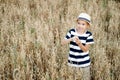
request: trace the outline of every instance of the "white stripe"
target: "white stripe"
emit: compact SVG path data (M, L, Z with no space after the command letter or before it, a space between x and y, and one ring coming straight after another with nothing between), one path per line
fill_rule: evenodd
M77 36L81 36L88 37L90 35L88 34L83 34L81 35L76 32L71 31L71 34Z
M94 42L88 42L85 44L94 44Z
M68 59L71 61L74 61L79 62L89 60L90 58L88 55L87 57L78 59L73 58L69 57Z
M85 45L86 41L87 40L80 40L82 44L83 42Z
M86 42L86 40L80 40L80 42L85 44ZM74 40L73 42L75 42Z
M81 53L75 52L70 51L69 53L76 56L83 56L89 54L89 51Z
M71 48L75 49L80 50L80 48L81 47L70 44L70 48Z
M90 36L86 39L93 39L93 36Z
M69 66L78 67L86 67L90 65L92 63L88 63L80 65L68 63Z
M68 31L67 36L69 36L70 38L71 35Z

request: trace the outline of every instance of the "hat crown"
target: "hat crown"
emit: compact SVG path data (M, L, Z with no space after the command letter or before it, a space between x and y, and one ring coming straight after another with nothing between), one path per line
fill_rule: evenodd
M81 13L78 17L78 19L83 19L90 23L91 21L91 17L86 13Z

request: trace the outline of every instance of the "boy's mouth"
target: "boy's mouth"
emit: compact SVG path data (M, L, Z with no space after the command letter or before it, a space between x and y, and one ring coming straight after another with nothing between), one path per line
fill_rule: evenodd
M82 31L83 29L82 28L78 28L78 31Z

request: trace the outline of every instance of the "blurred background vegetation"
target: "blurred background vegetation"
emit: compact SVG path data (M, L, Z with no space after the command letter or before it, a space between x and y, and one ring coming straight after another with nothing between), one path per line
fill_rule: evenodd
M89 30L93 33L95 44L91 46L90 53L92 63L91 64L91 80L120 80L120 24L120 0L0 0L0 80L74 80L72 76L73 72L72 71L68 71L67 60L68 50L68 45L65 46L61 46L61 41L64 37L65 36L67 31L71 28L73 28L76 23L76 19L78 15L82 12L85 12L91 15L92 19L92 25Z

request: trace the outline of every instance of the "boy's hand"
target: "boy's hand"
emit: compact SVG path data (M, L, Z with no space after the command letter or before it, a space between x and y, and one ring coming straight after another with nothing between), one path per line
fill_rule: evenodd
M72 38L70 39L75 42L80 48L82 50L85 52L87 52L89 49L89 45L87 43L85 46L83 45L78 37L79 36L75 36Z
M79 36L75 36L74 39L74 40L77 44L81 44L81 42L78 37Z
M71 41L74 41L75 43L75 41L77 37L78 36L75 36L71 38Z

